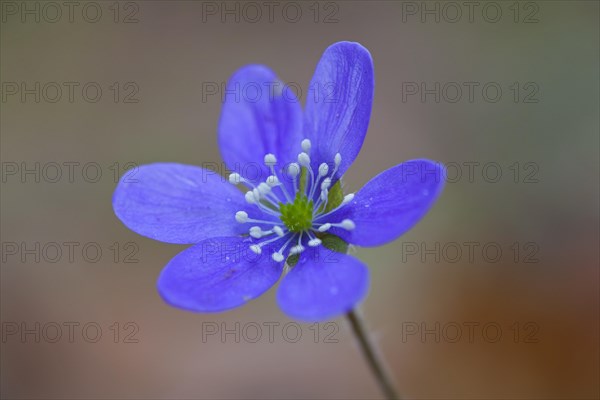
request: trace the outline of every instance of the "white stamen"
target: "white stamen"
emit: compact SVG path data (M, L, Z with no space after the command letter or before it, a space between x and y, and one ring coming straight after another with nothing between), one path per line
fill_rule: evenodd
M319 167L318 173L319 171L319 177L321 177L326 176L329 170L329 166L325 163L322 163Z
M322 183L321 185L321 189L323 190L327 190L331 185L331 179L329 178L325 178Z
M322 189L320 197L321 201L326 202L328 198L328 191L325 187L325 189Z
M325 207L322 207L322 204L318 203L315 206L317 210L321 208L324 210L319 213L314 215L314 221L317 222L321 219L327 216L332 214L343 207L349 202L353 200L354 196L354 194L352 193L345 196L343 201L336 207L328 211L325 211ZM326 204L326 199L325 201L325 206ZM322 197L321 200L323 200Z
M265 196L271 191L271 187L266 183L263 182L258 185L258 190L261 195Z
M290 250L290 254L298 254L305 250L304 245L303 247L300 243L299 245L293 246Z
M286 242L279 250L278 252L274 253L273 258L274 260L278 262L283 261L284 258L283 253L291 241L293 240L294 236L292 235L291 234L289 238ZM275 258L275 254L278 254L277 258L276 256Z
M296 163L292 163L288 165L287 170L288 175L292 178L295 178L300 172L300 166Z
M236 185L240 183L241 183L242 179L241 175L237 173L231 173L229 177L229 182Z
M336 167L340 165L342 160L341 154L337 152L334 158L334 162Z
M302 244L302 237L304 232L301 232L298 236L297 245L292 247L290 250L290 254L297 254L301 253L305 249L303 245Z
M245 197L246 201L250 204L256 205L259 209L265 213L275 216L279 217L279 213L263 204L261 199L262 195L259 189L256 188L252 190L245 193ZM265 199L271 193L267 193L264 197ZM260 184L263 185L263 190L265 186L269 187L265 184ZM272 197L276 197L275 196L271 194ZM270 192L270 187L269 190ZM273 203L268 203L271 204Z
M351 230L355 229L355 224L352 220L348 219L344 219L340 224L336 224L346 230Z
M242 211L238 211L235 215L236 221L239 223L244 223L248 221L248 215L246 212Z
M280 237L284 236L284 233L281 227L279 226L275 226L271 229Z
M280 184L280 182L277 176L273 175L272 175L267 178L266 183L269 187L274 187Z
M262 247L268 244L281 239L278 237L277 237L249 246L249 247L253 252L257 254L261 254L262 252ZM265 231L267 232L263 232L263 236L267 235L272 233L272 231Z
M274 166L277 162L275 155L269 153L264 156L264 163L265 165L270 167Z
M310 151L311 147L311 141L308 139L304 139L301 143L302 150L307 153Z
M310 158L308 154L303 152L298 155L298 163L302 166L306 167L310 166Z
M262 229L261 228L257 226L254 226L250 228L249 232L250 236L257 239L262 237L263 235Z
M272 259L277 262L281 262L285 259L284 258L283 254L277 252L272 254Z
M326 223L322 225L318 228L319 233L320 232L324 232L330 229L332 225L333 224L327 223Z
M348 203L352 201L355 195L353 194L355 193L351 193L346 195L345 194L343 201L342 200L342 205L348 204Z
M308 244L309 246L314 247L318 246L323 242L320 239L316 238L313 239L308 242Z

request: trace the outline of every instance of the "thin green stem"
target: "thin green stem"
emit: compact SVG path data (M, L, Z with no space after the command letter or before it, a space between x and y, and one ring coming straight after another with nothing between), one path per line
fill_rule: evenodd
M374 346L369 336L364 323L357 310L352 310L346 314L353 331L360 345L362 352L370 367L374 375L381 390L385 395L386 399L393 400L399 400L400 398L393 384L389 374L384 365L383 360L380 359L377 354Z

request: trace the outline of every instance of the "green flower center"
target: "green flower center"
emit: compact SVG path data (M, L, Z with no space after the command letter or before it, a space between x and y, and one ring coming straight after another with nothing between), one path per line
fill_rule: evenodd
M312 227L313 213L313 200L309 202L306 196L301 193L297 193L294 202L285 204L279 202L280 210L280 219L290 231L296 233L306 231Z

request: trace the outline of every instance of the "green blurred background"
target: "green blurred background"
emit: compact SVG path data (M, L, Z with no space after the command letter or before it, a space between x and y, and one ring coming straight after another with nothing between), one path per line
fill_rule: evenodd
M379 392L343 319L334 320L336 344L322 339L332 329L317 328L322 335L316 343L310 325L301 324L302 339L293 344L282 336L281 327L290 321L276 307L273 290L244 307L224 314L198 315L165 306L154 289L161 268L184 247L147 240L126 229L113 215L111 204L116 169L122 173L129 165L163 161L202 165L221 162L216 142L216 129L221 107L220 96L206 94L206 84L225 82L238 67L258 62L272 67L282 79L306 88L324 48L338 40L358 41L370 50L375 63L376 91L370 127L363 149L346 178L347 188L357 190L375 174L410 158L429 158L449 164L454 175L437 204L421 223L400 239L381 248L356 249L355 254L371 267L371 292L361 308L402 394L413 399L450 398L599 398L599 274L598 270L599 74L599 3L595 1L478 2L470 19L464 2L339 1L335 2L275 2L271 21L264 2L258 2L262 15L242 2L158 1L79 3L69 22L68 7L56 2L62 13L42 2L2 2L1 36L2 265L1 270L1 394L3 398L207 398L379 398ZM263 326L263 336L257 343L216 335L203 339L205 323L247 326L253 322ZM433 88L440 83L440 102L433 95L407 94L406 88ZM457 100L453 88L476 81L471 102L466 89ZM103 332L94 344L94 324L84 338L81 327L94 322ZM21 96L21 83L33 91L40 81L39 103L35 93ZM270 344L265 323L280 323ZM39 162L39 183L34 173L21 176L23 167L34 169ZM64 242L79 242L70 260ZM466 242L478 242L472 259L466 253ZM49 243L58 243L64 252L57 260ZM70 102L64 82L77 82ZM38 321L40 342L21 328L34 330ZM62 177L55 183L54 162L62 166ZM63 88L62 97L52 103L56 95L52 81ZM98 84L103 92L97 103L90 101ZM39 262L25 250L39 245ZM99 262L90 261L97 246L103 251ZM62 337L53 343L55 323L61 327ZM412 254L415 244L435 251ZM94 243L86 258L80 252L86 243ZM68 340L68 323L74 323L74 340ZM67 163L73 162L74 176L69 180ZM491 260L497 247L503 251L498 261ZM464 253L457 258L453 250L456 242ZM491 102L498 85L503 96ZM133 250L135 263L123 262ZM455 340L455 326L461 327L462 336ZM220 15L225 8L234 10L232 15ZM94 182L97 166L103 174Z

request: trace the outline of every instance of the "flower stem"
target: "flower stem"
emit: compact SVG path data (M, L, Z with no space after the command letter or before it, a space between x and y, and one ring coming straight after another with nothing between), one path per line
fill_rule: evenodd
M374 346L368 334L364 323L357 310L352 310L346 314L352 328L353 332L358 340L363 354L369 365L374 375L381 390L385 395L386 399L397 400L400 398L393 385L389 374L385 367L382 359L377 354Z

